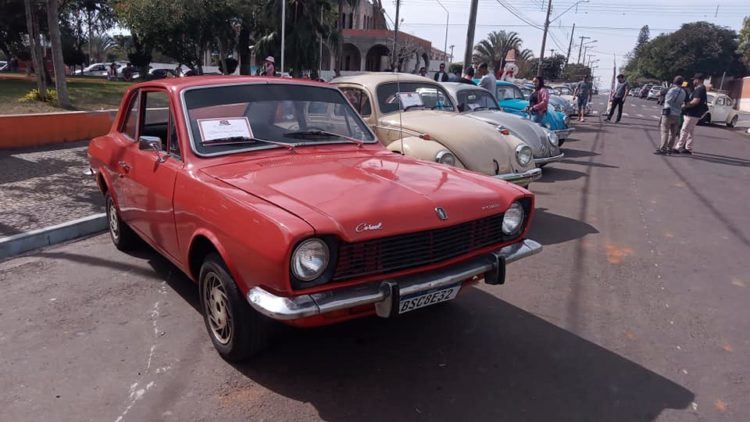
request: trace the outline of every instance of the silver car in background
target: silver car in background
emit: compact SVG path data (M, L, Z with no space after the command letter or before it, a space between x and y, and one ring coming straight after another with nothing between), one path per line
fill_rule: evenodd
M449 82L440 83L458 106L459 112L468 116L497 126L500 131L507 130L522 141L532 148L534 159L538 167L560 160L565 156L560 150L559 141L555 133L518 115L502 112L489 91L477 86L463 83Z

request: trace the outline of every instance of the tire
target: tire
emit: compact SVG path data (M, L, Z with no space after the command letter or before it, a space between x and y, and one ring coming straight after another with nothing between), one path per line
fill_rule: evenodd
M736 126L738 120L738 116L736 114L731 120L728 124L727 122L727 127L732 128Z
M252 309L241 293L222 260L215 252L207 255L201 267L199 279L199 288L201 311L208 334L215 348L222 358L231 362L239 362L247 360L265 348L268 338L269 328L267 319Z
M559 139L558 144L558 148L562 147L565 142L565 139Z
M698 123L702 125L710 125L711 123L711 117L710 113L705 114Z
M106 215L110 237L115 247L121 251L126 251L134 249L139 246L140 240L135 232L125 223L121 220L119 211L109 192L106 192L105 197Z

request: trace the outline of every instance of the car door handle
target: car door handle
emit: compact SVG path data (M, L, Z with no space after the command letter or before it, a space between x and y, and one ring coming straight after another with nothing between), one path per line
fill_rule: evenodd
M124 173L128 173L130 169L130 166L125 161L121 160L119 162L118 160L118 165L122 168Z

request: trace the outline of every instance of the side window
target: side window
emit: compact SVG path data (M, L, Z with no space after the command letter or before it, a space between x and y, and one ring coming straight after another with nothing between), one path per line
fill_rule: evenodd
M371 106L369 99L367 95L363 90L355 88L342 88L341 90L344 94L347 99L354 108L362 117L366 117L371 115L372 111Z
M136 139L136 132L138 120L139 100L140 97L137 91L131 98L129 108L123 124L120 130L120 132L124 134L134 140Z
M166 92L160 91L147 91L143 93L144 97L144 110L140 133L140 136L145 136L158 137L162 143L162 147L164 151L169 151L169 139L170 121L172 121L169 103L169 98Z

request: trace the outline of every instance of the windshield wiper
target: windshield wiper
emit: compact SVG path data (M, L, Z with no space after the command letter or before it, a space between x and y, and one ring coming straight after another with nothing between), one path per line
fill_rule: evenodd
M303 130L285 133L283 136L287 137L296 138L324 137L327 138L338 138L343 139L355 144L361 148L364 142L361 140L344 135L336 133L323 130L315 129L308 130Z
M410 105L404 108L403 109L404 113L405 112L415 107L419 107L423 108L426 106L418 104L412 104L414 105Z
M267 140L254 137L236 136L233 137L219 138L208 141L202 141L201 145L206 147L248 144L252 144L258 142L281 146L290 150L293 151L296 146L301 145L296 143L289 143Z

